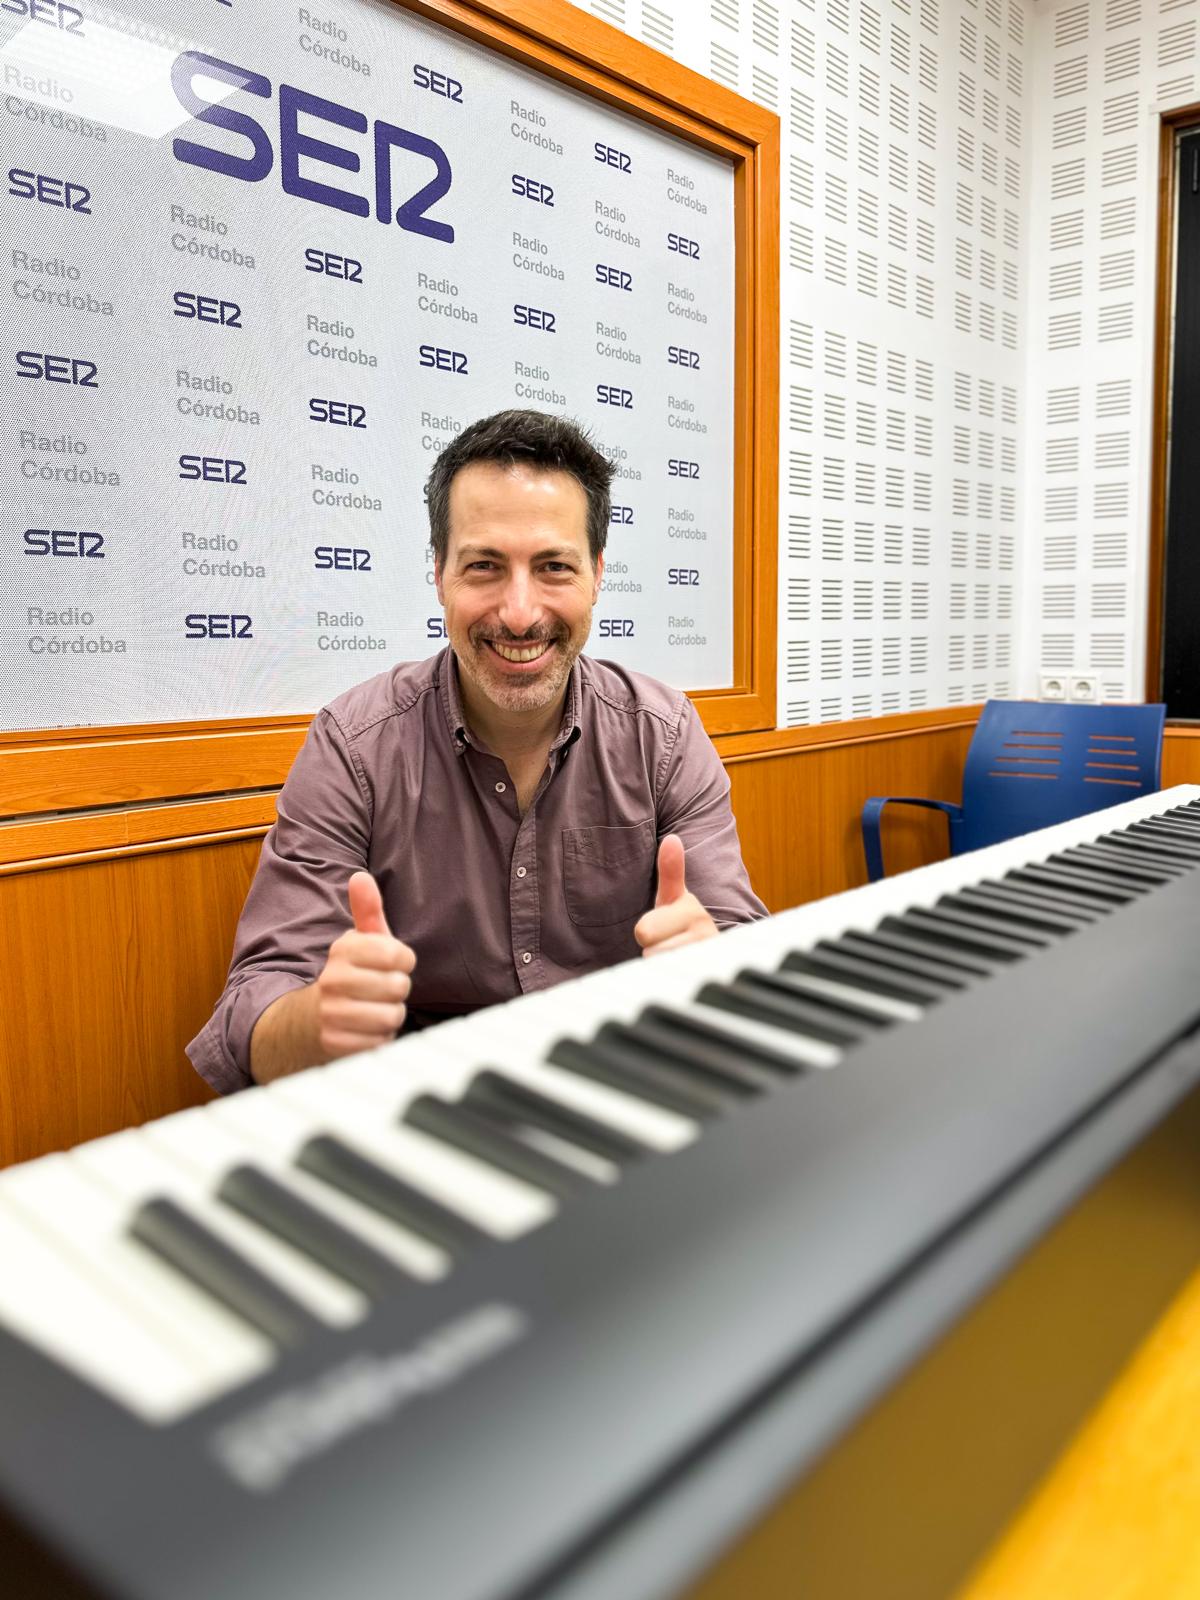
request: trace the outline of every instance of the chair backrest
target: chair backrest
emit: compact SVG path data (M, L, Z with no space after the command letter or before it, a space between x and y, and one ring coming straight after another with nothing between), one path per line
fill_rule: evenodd
M955 831L954 850L971 850L1152 792L1159 788L1164 705L1103 705L993 700L986 703L966 758L963 783L963 816Z

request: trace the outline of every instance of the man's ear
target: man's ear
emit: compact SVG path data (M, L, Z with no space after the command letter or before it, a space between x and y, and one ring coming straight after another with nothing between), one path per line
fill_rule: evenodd
M595 604L601 590L604 567L604 555L602 551L597 554L594 570L594 581L593 604Z
M435 589L439 603L444 607L445 601L443 584L444 574L444 566L440 557L435 554L434 561L434 569Z

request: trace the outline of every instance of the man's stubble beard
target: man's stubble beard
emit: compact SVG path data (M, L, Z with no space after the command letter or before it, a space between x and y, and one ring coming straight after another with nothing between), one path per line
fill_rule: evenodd
M570 639L554 641L558 659L537 679L527 684L502 678L498 669L494 674L489 669L486 643L477 643L468 635L466 651L456 652L460 669L483 696L498 708L507 711L535 711L543 709L562 696L571 669L581 653L590 633L590 615L588 625L577 642Z

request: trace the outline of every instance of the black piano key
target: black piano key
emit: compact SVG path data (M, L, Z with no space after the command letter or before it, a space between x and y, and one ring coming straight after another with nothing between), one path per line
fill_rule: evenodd
M402 1121L564 1201L572 1199L592 1184L577 1169L568 1167L543 1152L521 1142L491 1120L483 1109L450 1102L430 1093L413 1098L403 1113Z
M939 903L951 903L982 912L1001 921L1063 937L1078 931L1083 924L1082 920L1043 909L1030 901L1022 902L1018 896L1008 897L978 886L972 886Z
M297 1166L446 1251L453 1259L461 1259L472 1250L493 1241L492 1236L391 1173L334 1135L320 1134L308 1139L294 1158Z
M919 936L940 948L944 946L948 953L961 954L986 964L990 973L1018 959L1028 951L1012 942L1003 943L994 937L962 927L927 909L911 908L901 915L889 915L881 920L878 931Z
M782 1042L778 1047L739 1029L739 1019L736 1015L719 1013L714 1007L711 1023L695 1012L686 1012L653 1002L638 1015L638 1027L650 1029L668 1046L687 1054L698 1048L714 1052L730 1061L767 1070L769 1087L777 1087L780 1077L790 1079L806 1073L810 1067ZM815 1045L823 1054L831 1047L822 1041Z
M472 1078L464 1096L464 1103L481 1105L494 1115L507 1121L519 1135L521 1128L542 1132L621 1166L650 1154L650 1148L620 1130L560 1104L493 1069L486 1069Z
M1170 843L1173 848L1195 860L1200 859L1200 838L1194 830L1168 821L1149 821L1132 824L1128 831L1136 837L1165 844Z
M1119 879L1116 874L1092 862L1085 862L1070 852L1061 851L1048 858L1042 866L1066 870L1085 878L1093 883L1107 888L1118 889L1126 896L1126 904L1137 898L1148 888L1143 885L1135 885Z
M565 1036L554 1043L545 1057L548 1062L579 1075L697 1121L709 1120L724 1113L735 1101L735 1097L704 1086L683 1072L649 1064L629 1049L621 1050L620 1040L600 1039L588 1043Z
M703 1084L738 1098L753 1097L775 1087L775 1079L763 1065L747 1059L745 1052L731 1047L727 1039L682 1037L678 1029L643 1011L632 1022L613 1022L603 1025L597 1036L647 1061L687 1075L695 1075Z
M1110 849L1117 850L1135 860L1141 859L1180 875L1194 870L1196 862L1190 851L1177 851L1171 843L1150 842L1146 838L1121 831L1105 836L1103 842Z
M1070 921L1079 926L1087 926L1097 922L1107 914L1107 908L1094 902L1086 902L1080 897L1059 892L1042 885L1036 887L1031 884L1016 882L1006 877L1001 879L985 879L970 887L976 890L998 896L1023 906L1030 906Z
M951 922L971 933L980 933L1000 939L1007 948L1015 942L1032 950L1049 948L1055 941L1054 935L1026 926L1017 926L993 912L961 902L956 894L946 894L928 911L942 920Z
M282 1348L299 1346L325 1328L310 1311L173 1200L164 1196L144 1201L133 1214L128 1225L128 1234Z
M853 1045L875 1030L869 1025L857 1025L821 1007L818 1002L772 990L766 986L739 978L728 982L708 982L698 991L697 1000L703 1004L843 1048Z
M230 1170L222 1179L216 1191L218 1198L364 1293L370 1300L381 1301L393 1295L402 1285L416 1281L397 1264L334 1219L261 1170L245 1163Z
M1165 869L1145 861L1139 861L1129 853L1099 844L1090 844L1076 848L1068 854L1081 865L1093 864L1098 868L1110 870L1135 884L1144 884L1148 887L1160 887L1180 874L1178 868Z
M944 997L946 990L937 984L865 960L846 951L819 944L810 950L790 952L783 960L783 968L852 985L885 997L924 1006L932 1005Z
M1015 881L1032 883L1071 892L1093 903L1106 905L1110 909L1132 903L1137 897L1131 892L1116 887L1112 880L1104 881L1089 874L1048 862L1025 865L1009 874Z
M1117 909L1116 903L1084 892L1076 886L1068 888L1061 879L1056 881L1043 874L1035 875L1036 868L1027 867L1010 870L1001 881L1005 886L1022 892L1026 891L1051 898L1056 902L1089 915L1096 921Z
M992 969L981 964L971 964L965 968L958 959L942 960L944 952L934 945L896 935L856 932L843 934L833 947L878 963L883 967L914 975L953 991L967 988L972 978L989 976Z
M864 1035L891 1025L894 1019L867 1005L857 1002L854 998L828 995L809 985L805 977L796 971L780 970L773 971L747 967L736 975L738 980L788 994L818 1006L832 1014L833 1021L846 1020Z

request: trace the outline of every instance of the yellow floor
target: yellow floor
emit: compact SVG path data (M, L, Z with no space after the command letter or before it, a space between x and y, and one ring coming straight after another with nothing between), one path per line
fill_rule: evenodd
M956 1596L956 1600L1197 1600L1200 1595L1200 1271L1187 1284L1002 1539Z

